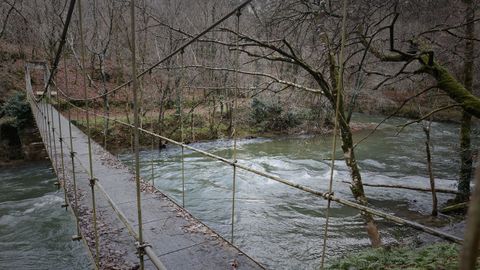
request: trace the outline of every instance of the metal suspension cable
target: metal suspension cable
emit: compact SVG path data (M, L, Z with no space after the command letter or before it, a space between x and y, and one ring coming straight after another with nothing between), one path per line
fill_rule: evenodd
M339 59L339 73L336 77L338 78L336 95L335 118L332 147L331 150L331 163L328 193L333 195L333 183L335 163L337 142L338 125L339 117L339 109L340 101L342 97L343 86L344 60L344 51L346 36L346 27L347 5L347 0L343 0L342 15L341 40L340 52ZM329 227L329 223L331 203L331 197L329 196L327 200L327 207L325 215L325 222L323 244L321 259L321 269L325 269L324 268L327 240Z
M184 141L184 136L183 115L183 108L182 104L183 100L183 80L185 80L184 76L185 74L183 69L182 69L180 77L180 86L177 90L178 98L178 110L180 126L181 138L181 142L183 145ZM182 207L185 207L185 176L184 155L184 148L185 147L181 146L181 166L182 188ZM184 63L184 51L182 51L181 54L181 64L183 67Z
M151 161L150 159L151 167L151 183L154 188L155 186L155 160L154 162L155 155L153 155L154 151L155 142L155 138L154 136L150 136L151 138ZM155 129L155 126L153 122L153 120L151 120L151 129L153 133ZM151 77L151 74L150 75Z
M76 180L75 161L75 154L76 154L74 150L73 141L71 119L71 109L75 107L71 106L70 107L68 111L68 122L69 136L70 150L70 154L72 170L73 193L74 197L74 213L76 217L76 224L77 234L71 238L74 240L79 240L81 237L80 226L78 216L78 193ZM65 68L64 72L65 78L65 85L67 92L68 90L68 75L66 65L66 58L65 60ZM56 90L60 92L60 89L56 88L58 89Z
M89 182L91 189L92 202L93 220L95 243L95 252L96 250L95 263L98 268L100 261L99 246L99 240L97 222L96 202L95 197L95 187L96 179L94 178L93 169L92 151L91 138L90 123L89 116L89 102L88 99L85 103L86 109L87 135L88 150L89 168ZM83 19L81 0L79 0L78 4L79 26L79 30L81 50L82 73L83 79L83 88L84 96L87 97L87 76L85 68L85 44L83 28Z
M77 230L77 235L73 238L75 239L79 237L81 237L80 228L80 224L78 218L78 195L77 182L77 178L75 170L75 151L73 147L72 126L72 118L70 110L68 110L68 131L70 139L70 157L72 164L72 171L73 193L73 201L75 209L76 216Z
M236 184L236 175L237 173L236 169L237 157L237 139L235 127L235 118L234 120L236 104L238 93L238 73L239 72L235 72L234 82L235 86L233 91L234 91L232 99L233 99L231 110L231 123L233 142L232 163L233 161L232 188L232 197L231 230L231 243L234 244L234 233L235 211L235 206ZM238 71L239 69L239 36L237 35L236 41L235 60L234 68ZM235 24L237 34L239 35L240 23L241 9L238 9L236 13L236 20Z
M178 48L169 54L165 57L141 72L136 76L136 79L140 79L142 77L146 74L151 72L155 68L177 54L183 51L190 45L213 29L233 15L239 10L240 10L254 0L246 0L221 18L215 22L198 34L186 42ZM102 94L92 97L86 97L82 99L72 98L67 96L68 99L77 101L81 101L94 100L111 94L129 85L134 81L132 79Z
M50 114L52 135L53 149L53 154L55 169L56 174L57 178L58 187L60 187L60 182L58 168L58 163L57 150L56 143L55 130L55 126L53 110L53 105L51 102L51 92L49 98L50 105L47 104L47 105L50 109Z
M63 138L61 122L60 114L57 109L58 122L59 138L60 149L61 163L62 179L62 183L64 194L64 205L61 206L66 208L67 211L68 203L67 192L66 185L65 166L64 157L63 144L64 138ZM57 107L60 103L60 101L58 91L57 92L56 99L57 103ZM66 59L64 56L64 63L66 63ZM66 71L66 66L65 69Z
M139 108L137 91L138 89L137 75L136 52L136 35L135 12L135 0L130 0L130 7L131 15L130 13L131 25L131 67L132 85L134 109L134 146L135 168L136 195L137 205L138 229L138 241L137 246L140 263L140 269L143 270L144 268L144 259L145 247L146 245L143 238L143 229L142 210L141 201L140 172L139 149Z
M58 64L60 60L65 42L67 34L70 24L75 5L76 1L77 0L71 0L69 6L67 13L67 15L64 26L62 31L60 43L56 53L54 61L52 66L52 70L48 78L48 80L46 80L46 85L42 94L39 99L36 99L37 102L43 98L44 98L49 86L52 82L53 78L58 67Z
M51 125L49 110L49 107L47 102L46 101L42 102L44 103L46 113L46 121L47 125L46 126L46 130L48 141L49 157L52 158L53 156L53 146L52 142Z
M52 140L52 135L50 132L51 128L51 124L49 111L49 107L46 100L43 100L43 105L44 103L46 115L43 117L46 117L46 123L47 131L46 129L48 141L48 146L50 154L50 159L53 155ZM45 63L45 72L44 76L45 80L45 89L48 89L48 82L46 78L50 77L47 65ZM46 93L46 91L43 92Z

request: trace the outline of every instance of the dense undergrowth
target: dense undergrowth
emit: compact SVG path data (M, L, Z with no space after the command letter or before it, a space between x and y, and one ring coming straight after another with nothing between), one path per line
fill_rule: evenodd
M443 243L439 243L417 248L407 246L387 248L369 249L362 251L358 253L349 255L339 260L335 263L329 266L328 269L355 270L405 269L416 270L422 270L426 269L437 270L441 270L458 269L459 246L455 244ZM477 265L477 269L480 269L480 261Z

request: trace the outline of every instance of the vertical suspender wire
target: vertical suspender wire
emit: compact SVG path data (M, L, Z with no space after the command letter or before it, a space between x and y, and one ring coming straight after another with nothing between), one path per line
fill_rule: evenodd
M49 146L50 158L52 163L52 167L54 167L54 170L56 170L55 166L53 166L54 160L52 160L53 156L52 135L51 131L52 129L53 119L51 119L49 111L51 108L49 105L51 97L50 93L49 95L50 89L48 86L48 82L46 79L45 91L47 91L47 98L45 103L47 120L48 132L47 132L49 136ZM47 65L45 63L45 77L49 78L49 74ZM58 183L58 177L57 179L57 185Z
M46 126L46 131L48 142L48 150L50 154L49 156L51 161L53 156L51 139L50 126L50 118L49 114L48 103L49 98L48 95L46 99L44 99L45 116ZM53 161L52 164L53 166Z
M58 123L59 137L60 151L61 161L62 181L64 193L64 205L61 205L67 210L68 205L67 192L66 183L67 183L65 175L65 164L64 159L63 142L64 140L62 130L60 113L57 109ZM66 72L67 66L66 59L66 55L64 55L64 64L65 74L67 74L67 70ZM59 107L60 103L59 92L61 92L57 90L57 107ZM66 81L66 77L65 75L65 79Z
M107 108L108 103L102 102L103 105L101 106L104 106L103 111L103 117L100 119L104 121L102 121L101 126L103 123L104 129L104 149L108 151L107 146L108 146L107 142L108 138L108 127L109 114L107 111L108 108L109 110L109 105Z
M155 164L154 160L155 154L154 156L155 141L155 137L153 136L151 136L151 173L151 183L154 188L155 186L155 174L154 170ZM155 129L154 128L153 116L151 122L152 133L154 133Z
M155 181L154 162L155 164L154 157L154 153L155 137L153 136L151 136L151 169L151 183L154 188L155 186ZM153 123L152 124L153 126ZM153 131L153 128L152 129Z
M47 99L49 98L45 98L42 103L43 109L43 113L45 125L45 132L48 150L47 148L48 153L52 153L51 152L50 133L49 132L50 129L48 112L47 103ZM44 65L45 72L44 70L44 82L45 82L43 95L46 95L45 91L48 91L47 85L48 83L48 70L46 62ZM49 156L51 159L51 154Z
M47 154L49 155L49 159L51 155L49 154L51 149L50 146L50 139L49 128L48 117L47 102L45 98L42 102L43 109L44 127L44 131L46 139L47 147Z
M94 99L92 102L93 115L92 113L93 117L94 123L93 127L94 125L95 129L97 125L97 121L96 106L96 102Z
M156 155L154 155L155 141L155 136L151 136L151 147L150 151L151 157L150 163L151 161L151 183L154 188L155 186L155 174L154 170L155 164L154 159ZM152 110L151 126L151 130L152 134L155 133L155 128L153 119L154 117L154 110ZM149 73L150 82L152 78L151 73L151 72L149 72ZM155 100L157 100L156 97Z
M235 71L236 69L234 81L235 84L233 96L233 101L231 110L232 124L232 132L231 136L233 137L233 151L232 156L233 164L232 187L232 198L231 221L231 243L234 244L234 234L235 212L235 206L236 184L236 173L237 151L237 139L235 127L235 119L234 119L236 103L236 99L238 95L238 81L239 59L239 29L241 12L239 8L236 13L236 30L237 36L236 40L235 61Z
M184 75L185 71L184 66L184 52L182 49L181 54L181 66L182 68L180 76L180 82L178 90L177 89L178 95L178 103L179 101L178 108L180 125L181 139L182 146L181 147L181 166L182 188L182 207L185 207L185 181L184 160L184 145L183 147L184 139L183 114L183 108L182 104L183 100L183 86L184 88L183 81L185 80Z
M59 190L60 186L60 183L57 171L56 156L54 155L55 141L54 131L53 122L54 124L53 117L53 111L52 113L48 112L53 110L50 104L51 100L50 87L49 88L47 84L44 91L50 92L47 94L47 98L45 103L47 120L48 132L47 132L49 140L49 144L50 160L52 164L53 170L56 176L57 180L55 184ZM48 78L49 77L48 73L48 69L46 65L45 66L45 74ZM48 84L48 80L46 83Z
M45 126L45 133L47 145L47 154L51 152L50 143L49 124L48 117L47 102L47 98L45 98L41 100L41 104L43 108L43 114ZM45 69L44 78L45 82L44 91L45 91L49 90L46 88L47 82L47 78L46 80L47 74L47 68L46 63L44 67ZM49 159L51 156L52 155L49 155Z
M48 148L46 134L46 118L44 114L44 100L40 102L39 101L41 115L40 116L42 123L42 132L45 148L47 154L48 156Z
M89 171L90 183L92 199L93 221L94 228L95 246L95 261L96 267L99 267L100 260L99 247L99 241L97 223L96 203L95 196L95 183L96 179L94 178L93 169L92 151L91 140L91 136L89 114L89 101L87 98L87 78L85 66L85 45L83 29L82 0L78 1L79 26L79 30L81 47L81 57L82 67L81 67L83 79L83 87L85 102L86 109L85 111L86 115L87 131L88 153L89 157Z
M43 100L39 102L41 114L42 126L42 131L45 144L46 155L47 153L47 156L49 151L48 147L47 128L47 123L45 113L45 101L43 98Z
M331 164L330 173L327 207L326 212L324 233L322 253L321 260L321 269L324 269L327 239L328 235L330 212L331 202L331 198L333 190L333 178L335 162L336 155L335 154L337 143L338 124L339 118L339 108L340 100L342 97L343 84L344 62L344 51L346 36L346 29L347 4L347 0L343 0L342 15L341 38L341 43L339 59L339 70L336 95L335 118L334 131L333 136Z
M140 261L140 269L143 270L144 268L144 252L145 244L143 238L143 231L142 212L141 203L140 180L140 173L139 150L139 108L137 91L138 85L137 79L136 58L136 38L135 15L135 0L130 0L131 10L131 51L132 85L134 108L134 145L135 167L136 196L137 204L138 228L138 242L139 251L138 253Z
M58 168L58 164L57 151L56 144L55 127L54 110L53 99L51 95L51 88L49 87L50 94L49 97L50 105L51 125L52 136L53 146L53 150L54 164L56 176L57 178L58 187L59 189L61 184L60 180Z
M71 114L71 110L75 108L71 104L70 107L68 111L68 122L69 136L70 150L70 154L72 170L73 193L74 197L74 205L73 210L75 214L77 234L71 238L74 240L80 240L81 238L78 211L78 196L76 179L75 162L75 155L73 141L72 133ZM65 89L68 94L68 80L67 71L65 67ZM65 60L65 64L66 66L66 62Z

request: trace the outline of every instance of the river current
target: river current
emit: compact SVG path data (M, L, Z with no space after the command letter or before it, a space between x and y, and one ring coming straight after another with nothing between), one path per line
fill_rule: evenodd
M268 267L274 269L315 269L319 267L327 203L323 199L239 169L237 173L234 233L234 243L247 253ZM374 184L399 184L429 188L429 181L426 164L425 137L420 124L410 125L397 135L398 126L409 120L394 118L386 122L371 136L356 148L356 152L364 182ZM270 173L320 191L327 191L330 171L332 136L296 136L274 139L251 139L238 141L237 161L263 172ZM193 152L184 150L185 178L185 206L191 213L229 240L231 232L232 184L232 168L220 162ZM442 218L432 221L430 216L432 201L430 193L407 190L366 187L366 193L372 206L387 212L431 225L444 226L455 221ZM370 245L359 211L332 202L331 218L327 244L327 263L346 253ZM142 176L146 180L152 180L152 166L156 186L180 204L182 203L182 185L180 156L181 148L172 145L161 151L141 151ZM437 187L455 189L458 170L458 125L443 123L432 123L433 166ZM420 233L379 219L378 223L384 242L389 243L401 242ZM334 191L336 196L353 200L348 184L341 181L349 181L349 173L344 161L338 159L334 171ZM215 142L193 143L193 147L205 150L228 159L232 157L232 140L220 140ZM355 133L356 140L366 136L372 127L383 118L358 114L354 120L366 129ZM438 194L440 205L450 199L453 195ZM120 156L124 161L131 164L132 155L127 153ZM343 157L338 147L337 157Z
M63 194L54 187L55 177L45 162L32 165L0 169L0 269L91 269L91 263L83 243L70 241L71 235L75 233L75 224L73 216L62 208ZM234 234L234 244L270 269L317 269L320 263L327 201L277 182L237 169ZM398 135L398 125L405 123L406 119L396 118L386 122L370 137L355 149L364 182L375 184L400 184L412 186L429 187L426 165L425 136L419 124L411 125ZM270 139L264 138L239 140L237 156L238 162L264 172L274 174L320 191L328 190L332 135L318 136L298 136ZM230 166L185 149L185 204L188 211L227 239L231 238L232 192L232 170ZM431 210L431 194L408 190L366 187L365 191L373 207L413 220L441 227L457 222L444 217L433 220L428 216ZM328 263L343 255L370 245L359 211L332 202L326 254ZM152 181L152 164L155 184L158 188L180 204L182 200L181 148L171 145L165 149L141 151L142 178ZM432 123L432 149L434 173L438 187L455 189L458 170L458 124ZM377 219L384 243L393 243L405 241L411 242L419 233L411 229L400 227L381 219ZM341 181L349 181L349 172L343 160L337 159L334 173L334 191L336 196L353 200L348 184ZM193 147L199 148L229 159L232 157L232 140L194 143ZM357 140L367 135L371 127L380 121L381 117L357 115L354 120L366 129L354 133ZM129 152L118 155L126 163L132 166L132 156ZM446 202L453 195L438 194L440 204ZM478 135L474 135L474 144L478 146ZM338 148L337 157L343 157Z
M71 240L71 236L76 233L73 215L60 206L64 203L63 193L54 186L56 179L47 163L32 164L6 168L0 168L0 269L44 270L61 269L91 269L91 263L83 242L75 242Z

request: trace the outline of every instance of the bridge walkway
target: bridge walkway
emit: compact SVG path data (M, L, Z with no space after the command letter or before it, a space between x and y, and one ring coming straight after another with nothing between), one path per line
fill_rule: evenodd
M144 238L167 269L263 269L263 267L203 224L163 194L147 183L142 183L142 206ZM95 186L96 190L100 187L104 192L96 192L97 215L100 247L100 268L107 268L122 265L121 269L130 268L137 268L138 262L136 256L135 240L130 234L128 228L138 231L136 195L134 174L114 156L97 144L92 141L92 152L94 177L98 180ZM45 123L38 116L50 114L52 120L50 128L54 128L57 141L61 130L63 141L63 159L65 170L65 179L70 205L79 216L80 229L92 254L95 254L95 244L93 238L91 196L88 171L89 160L87 135L73 125L71 126L73 149L75 153L76 179L79 203L75 210L73 186L73 174L71 163L69 144L69 121L61 114L58 122L58 112L53 106L44 103L34 111L40 130ZM52 163L58 175L63 176L61 169L60 143L56 142L55 151L46 151L58 156L51 156ZM145 269L157 269L146 257ZM122 213L129 226L125 226L118 216L118 210ZM48 144L48 138L44 137L44 141Z

